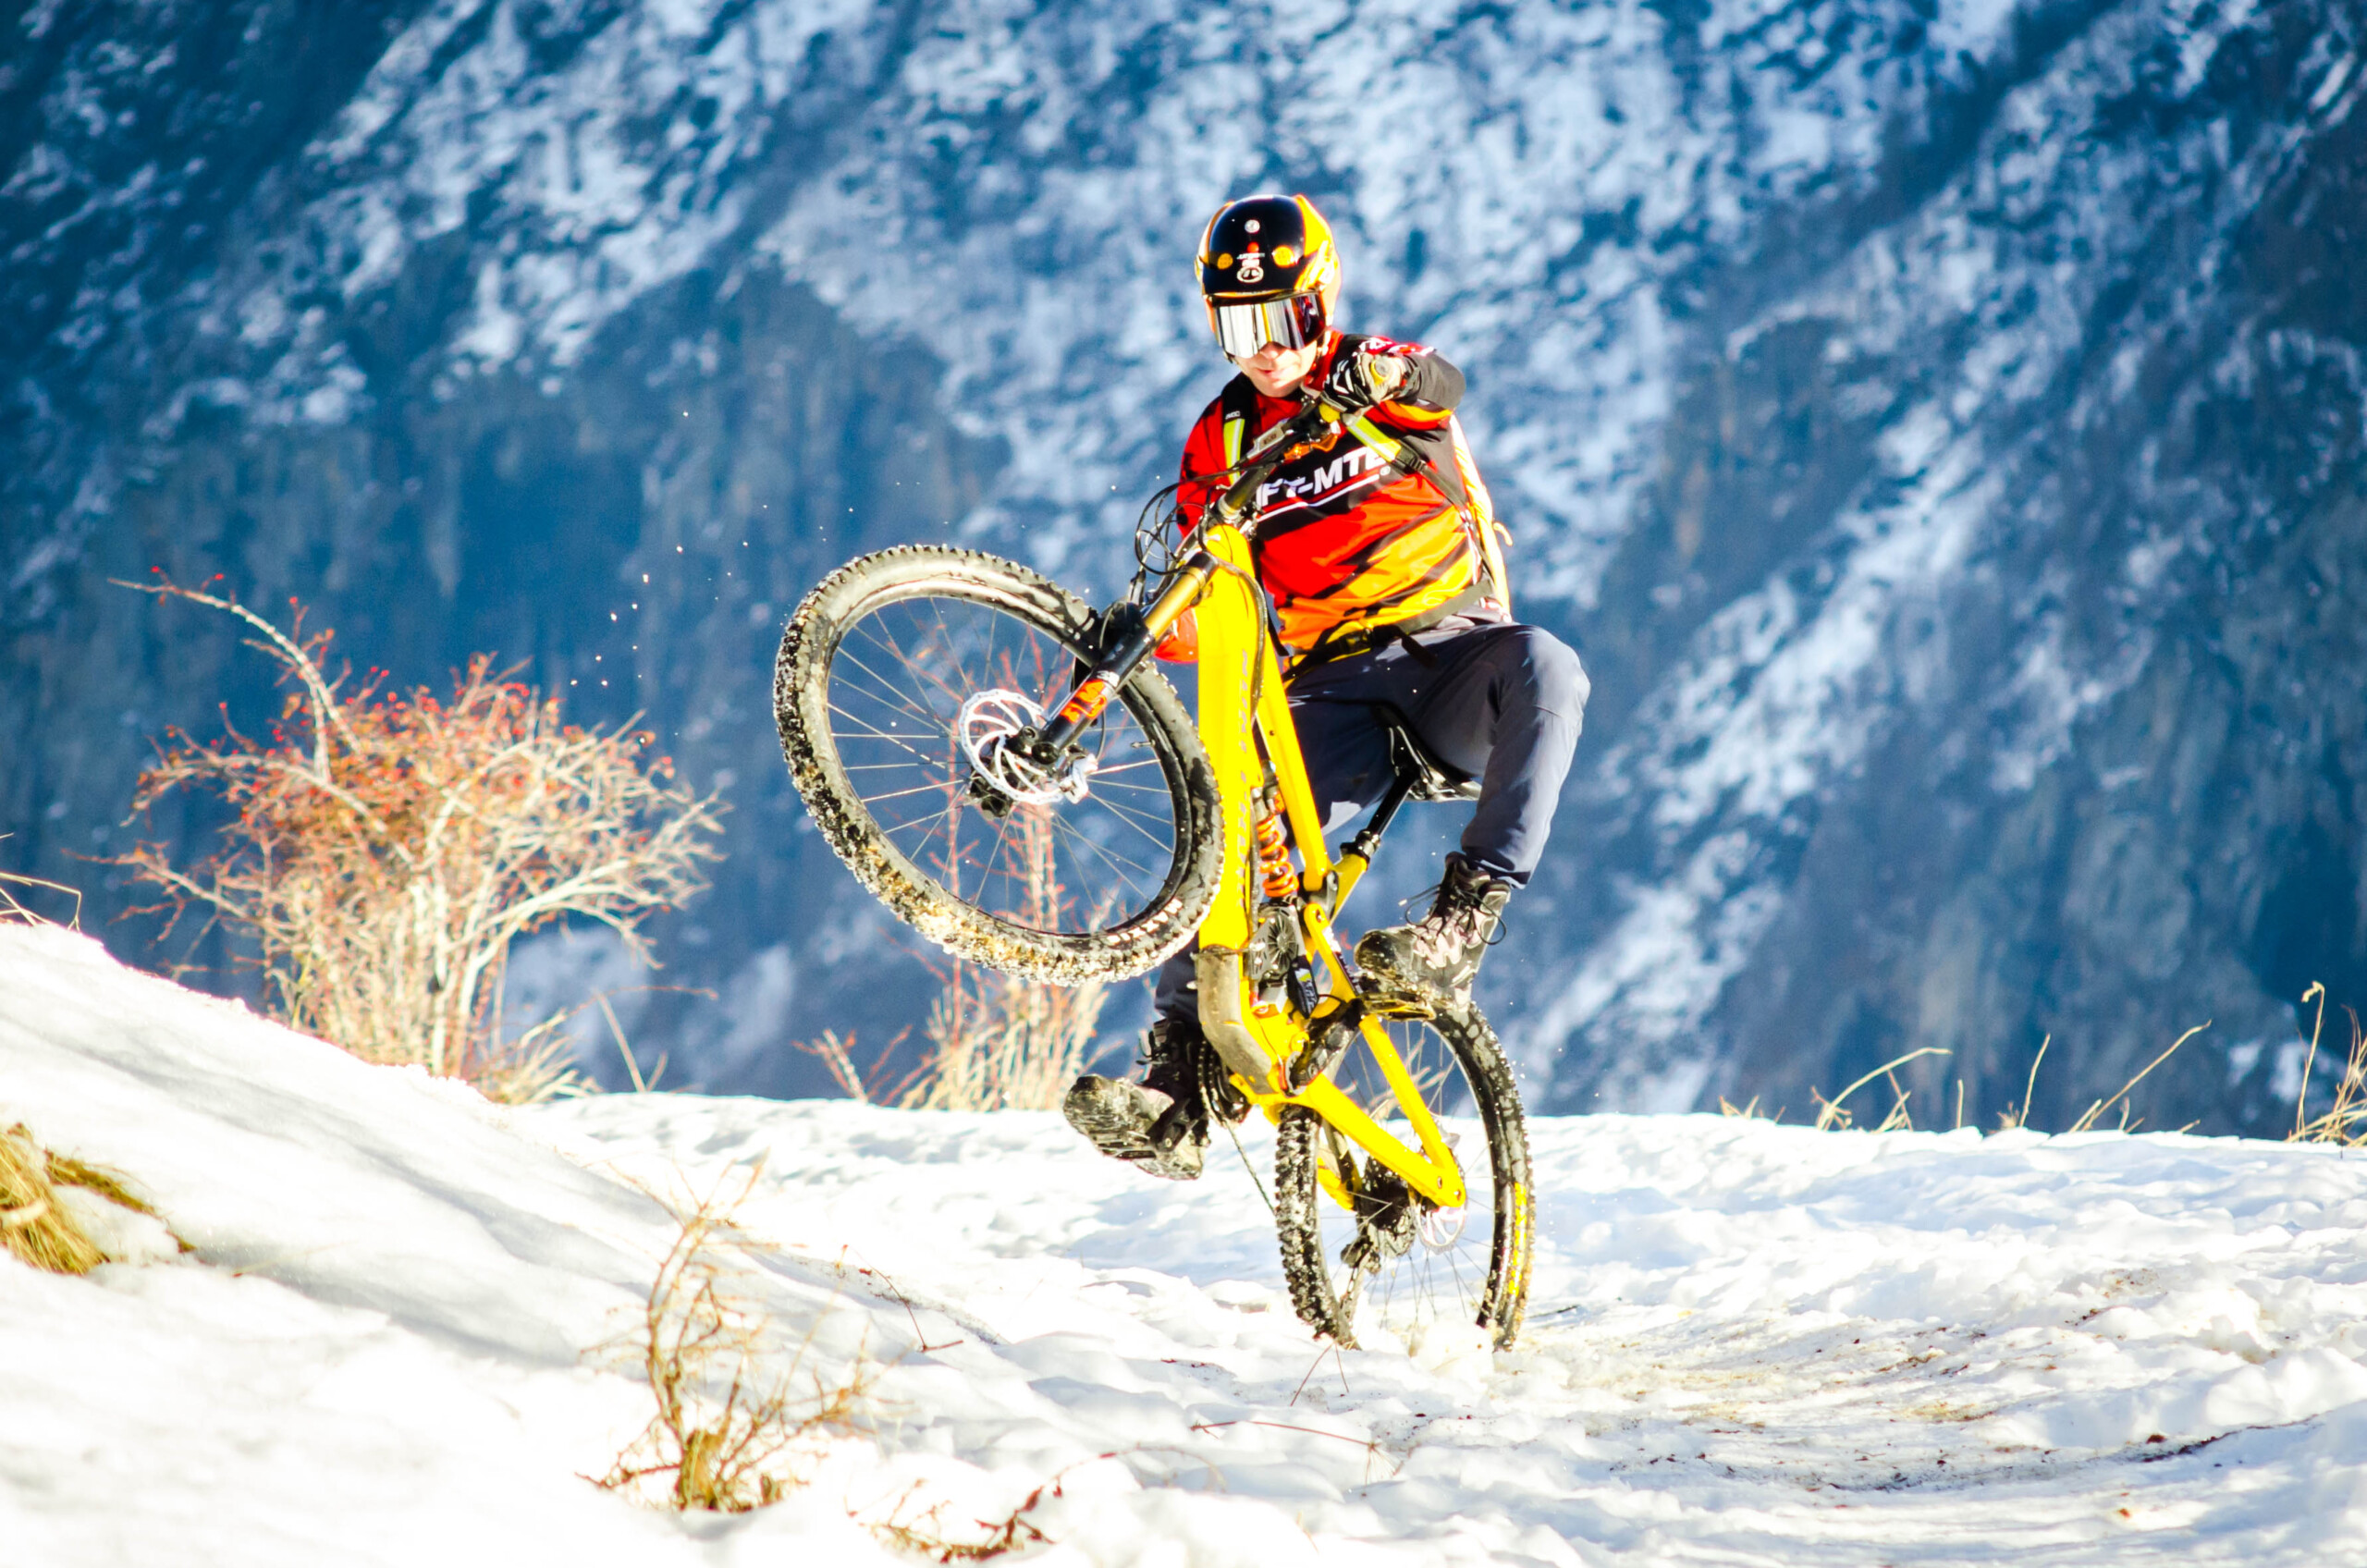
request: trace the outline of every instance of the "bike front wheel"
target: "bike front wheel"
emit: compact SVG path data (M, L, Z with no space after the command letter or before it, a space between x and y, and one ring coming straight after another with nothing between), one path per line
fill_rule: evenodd
M1428 1020L1390 1019L1387 1032L1461 1166L1466 1194L1465 1207L1448 1211L1428 1204L1315 1112L1299 1105L1285 1109L1277 1130L1275 1207L1285 1277L1301 1319L1341 1344L1434 1353L1461 1341L1497 1350L1512 1344L1526 1309L1533 1211L1524 1118L1510 1063L1483 1015L1467 1003ZM1332 1072L1333 1082L1411 1146L1418 1141L1368 1051L1359 1047ZM1345 1207L1327 1190L1327 1178L1355 1199Z
M834 851L895 914L955 956L1021 976L1071 986L1140 973L1182 947L1196 928L1218 885L1221 845L1217 786L1192 721L1173 690L1153 668L1140 670L1083 735L1057 775L1016 778L997 748L1056 709L1095 659L1097 618L1085 602L1018 564L961 549L911 545L857 558L817 585L788 623L776 665L775 708L785 760L814 819Z

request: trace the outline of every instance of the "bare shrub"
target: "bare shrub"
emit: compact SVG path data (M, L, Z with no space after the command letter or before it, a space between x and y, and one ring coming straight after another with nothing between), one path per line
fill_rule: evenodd
M606 924L643 961L654 962L639 924L699 889L720 806L670 783L670 762L646 753L654 737L629 725L603 732L562 724L558 702L493 672L487 656L473 658L448 698L362 688L349 694L320 668L329 632L304 637L300 608L289 634L238 603L169 584L129 586L223 610L246 623L292 690L268 741L229 731L222 742L201 743L176 730L139 783L135 813L180 788L216 791L236 810L225 851L184 871L157 845L141 844L122 863L165 890L176 914L193 901L253 936L269 1005L289 1023L374 1062L417 1063L511 1102L542 1098L569 1084L568 1045L555 1018L515 1038L502 1035L497 1000L511 943L534 929L571 916Z
M820 1060L838 1087L849 1098L859 1103L903 1107L907 1097L929 1071L926 1060L891 1081L889 1067L900 1046L909 1037L910 1029L900 1030L876 1055L867 1068L855 1060L856 1035L852 1032L842 1036L836 1030L827 1030L816 1039L792 1042L793 1047Z
M955 960L941 975L942 991L933 1003L923 1032L928 1047L914 1080L899 1094L894 1103L915 1109L966 1110L1054 1108L1087 1062L1110 987L1105 981L1067 987L1029 981ZM1012 818L1022 870L1022 894L1016 918L1037 928L1055 928L1073 905L1057 875L1054 819L1041 807L1026 806Z
M80 1275L108 1260L106 1253L85 1232L67 1206L57 1201L57 1188L67 1186L84 1188L121 1207L153 1217L155 1210L131 1192L123 1177L104 1168L43 1149L27 1126L19 1123L0 1133L0 1246L24 1262L52 1272Z
M1099 982L1071 989L1021 980L976 966L955 963L939 997L933 1002L925 1033L930 1047L923 1076L898 1102L917 1109L968 1110L1054 1108L1088 1062L1109 986Z
M735 1292L732 1255L754 1244L733 1219L761 1175L761 1162L731 1191L727 1178L701 1198L671 1206L681 1229L653 1280L639 1329L619 1351L644 1378L657 1408L650 1422L598 1484L677 1509L742 1513L772 1503L801 1484L830 1436L854 1430L878 1367L861 1354L844 1378L828 1378L810 1364L820 1319L793 1345L766 1311Z
M865 1527L893 1547L909 1553L928 1557L942 1564L985 1562L1038 1544L1053 1544L1050 1537L1025 1517L1048 1499L1065 1495L1061 1484L1066 1469L1041 1484L1000 1521L976 1520L969 1539L955 1539L944 1522L945 1501L921 1504L921 1483L915 1483L896 1500L883 1518L865 1523Z

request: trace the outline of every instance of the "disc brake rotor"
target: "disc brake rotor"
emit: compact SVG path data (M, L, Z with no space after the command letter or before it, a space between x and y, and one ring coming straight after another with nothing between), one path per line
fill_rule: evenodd
M1454 1244L1463 1234L1468 1217L1468 1204L1448 1208L1424 1204L1420 1206L1417 1231L1421 1243L1430 1251L1441 1251ZM1460 1137L1451 1133L1446 1135L1445 1143L1460 1171Z
M1084 800L1098 765L1097 758L1074 747L1055 766L1048 767L1012 741L1039 733L1045 721L1042 710L1025 695L1001 688L977 691L963 702L957 719L962 747L976 773L1011 800L1038 805Z
M1430 1251L1441 1251L1454 1244L1462 1235L1468 1214L1467 1207L1441 1208L1424 1206L1419 1217L1418 1232L1422 1243Z

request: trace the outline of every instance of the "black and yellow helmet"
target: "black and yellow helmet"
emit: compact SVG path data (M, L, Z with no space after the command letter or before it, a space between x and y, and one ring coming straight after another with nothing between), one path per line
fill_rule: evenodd
M1305 196L1269 194L1236 199L1220 208L1208 223L1197 257L1198 277L1212 328L1229 357L1245 359L1269 342L1294 349L1322 337L1339 287L1339 261L1330 227Z

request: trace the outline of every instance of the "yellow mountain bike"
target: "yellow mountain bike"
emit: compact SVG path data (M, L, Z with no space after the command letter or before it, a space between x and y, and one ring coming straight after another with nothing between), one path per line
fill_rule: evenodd
M904 546L857 558L817 585L788 623L776 666L775 715L793 779L831 848L898 916L956 956L1023 976L1068 985L1140 974L1199 937L1195 961L1202 1024L1238 1092L1277 1124L1274 1207L1285 1275L1300 1317L1341 1343L1420 1341L1444 1324L1509 1345L1524 1314L1533 1213L1523 1115L1511 1067L1486 1020L1467 1002L1424 1012L1361 996L1334 934L1340 913L1404 802L1474 794L1397 728L1398 778L1364 828L1335 856L1328 851L1283 690L1282 653L1251 565L1257 494L1282 460L1343 423L1343 410L1316 403L1258 443L1189 540L1106 614L1017 563L952 547ZM1197 621L1199 711L1196 726L1150 654L1188 609Z

